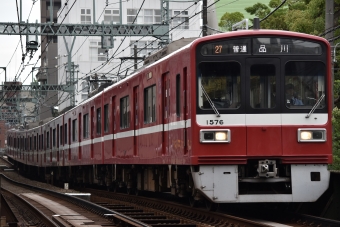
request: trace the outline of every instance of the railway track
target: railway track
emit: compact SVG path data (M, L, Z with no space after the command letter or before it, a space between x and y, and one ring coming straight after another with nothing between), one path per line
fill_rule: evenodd
M229 226L239 227L256 226L275 226L278 222L285 226L304 226L327 227L340 226L340 222L311 216L306 215L265 211L243 210L243 212L234 213L234 216L223 213L212 212L199 208L192 208L186 205L171 201L164 201L164 198L160 199L109 192L101 190L90 189L82 190L82 192L91 193L91 202L96 204L93 209L89 204L79 206L79 199L69 196L77 200L69 203L65 207L78 205L72 209L77 211L83 209L85 213L90 210L94 211L95 215L99 215L102 221L107 221L106 226L114 225L127 226L185 226L189 227L196 226ZM79 192L74 190L67 190L54 187L48 184L29 180L19 175L15 172L3 172L6 176L29 185L29 189L25 188L25 192L19 191L24 189L7 189L2 191L3 196L9 201L13 201L11 207L19 217L23 215L19 220L28 224L39 223L37 226L53 226L52 223L62 223L59 216L55 216L56 212L48 213L39 211L29 214L22 211L34 209L18 209L25 206L15 204L20 204L15 196L10 194L11 191L16 194L43 193L36 191L32 192L32 188L47 188L51 191L56 191L63 194L68 193L74 193ZM42 207L33 199L32 196L24 196L25 203L29 203L34 207ZM41 212L52 220L51 224L45 224L46 218L36 218ZM46 198L52 201L63 201L59 196L46 195ZM9 183L3 179L1 187L6 188ZM0 166L3 164L0 158ZM119 216L118 220L116 216Z
M148 198L144 198L116 193L112 193L106 194L104 198L101 190L85 190L91 193L91 201L119 212L144 222L153 226L157 224L157 226L174 226L179 224L190 227L193 226L232 226L236 227L247 226L268 226L268 225L258 222L232 216L228 215L211 212L208 212L204 210L192 208L184 205Z
M152 203L142 202L132 205L135 198L127 195L111 193L104 196L97 196L96 193L103 195L103 191L92 191L91 201L96 202L95 206L87 201L70 196L66 196L73 201L69 202L63 206L77 212L84 216L90 210L96 214L103 221L109 221L105 226L115 225L122 226L175 226L189 227L224 226L244 227L257 226L268 227L268 225L258 222L235 217L221 214L207 212L204 210L192 209L183 205L179 208L177 204L156 207L152 207ZM65 189L58 189L59 194L53 196L49 193L40 198L44 191L51 191L41 188L51 188L51 185L46 184L29 180L20 176L16 173L12 172L6 172L7 177L13 178L29 185L23 188L16 186L20 183L11 184L9 179L3 177L2 182L2 187L7 190L21 195L35 207L39 209L47 217L53 217L52 221L60 225L61 221L58 222L57 212L51 213L51 207L47 208L41 208L41 201L46 199L50 201L55 201L64 204L61 197L65 196L59 193L65 193ZM19 219L26 223L28 227L29 222L24 220L30 220L35 218L30 218L21 217ZM41 223L42 221L36 220L35 223ZM112 198L112 195L118 196L118 198ZM89 219L93 220L93 215ZM19 215L23 212L18 211ZM52 225L44 225L47 226L54 226ZM144 201L148 200L146 197ZM76 205L78 207L72 207ZM29 216L34 217L34 215Z
M104 226L108 227L112 226L148 226L148 225L118 213L76 197L48 190L30 185L20 183L13 181L5 176L2 176L1 184L2 188L2 193L7 202L13 210L18 221L18 226L45 226L52 227L54 226L65 227L91 225L93 227L97 227Z
M157 199L111 192L105 192L105 197L103 197L103 190L87 189L83 191L86 192L91 193L93 202L100 204L112 204L109 206L118 206L123 201L129 202L129 211L127 210L127 214L132 214L137 219L139 214L141 218L147 218L148 212L168 213L167 216L176 215L178 219L184 218L187 220L195 220L199 225L222 226L252 226L253 224L256 226L289 226L300 227L304 226L319 227L336 227L340 226L340 222L339 221L322 218L308 215L277 211L272 211L264 209L243 209L233 214L236 216L225 214L222 209L218 212L212 212L208 211L203 208L192 208L186 205L171 201L166 201ZM143 213L139 210L143 207ZM133 208L136 211L132 211ZM243 205L244 208L247 207Z

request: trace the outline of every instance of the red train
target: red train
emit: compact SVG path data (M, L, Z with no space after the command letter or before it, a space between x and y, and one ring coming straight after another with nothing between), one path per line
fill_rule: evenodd
M314 202L328 188L329 176L327 166L332 160L332 127L331 123L332 95L330 45L324 38L309 35L284 31L262 30L248 30L219 34L196 39L179 49L178 43L185 43L184 39L169 45L166 49L148 58L149 64L126 78L103 90L85 102L43 125L28 130L13 130L8 133L8 146L7 155L20 166L20 170L50 176L56 181L60 182L107 185L115 190L123 189L130 193L145 191L170 192L175 195L189 197L193 205L200 200L205 200L208 207L218 203L272 202Z

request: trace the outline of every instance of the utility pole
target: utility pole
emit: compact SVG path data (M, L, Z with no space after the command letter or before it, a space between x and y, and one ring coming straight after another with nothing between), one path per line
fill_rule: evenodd
M134 62L134 69L137 70L137 45L134 45L134 59L135 57Z
M333 31L329 32L329 30L333 29L334 25L334 0L326 0L325 10L326 10L325 15L325 30L327 34L326 33L325 37L328 41L334 37L334 33ZM331 81L333 85L334 83L334 61L332 61L332 70ZM330 45L333 50L334 43L333 45L333 41L330 41ZM334 107L334 95L332 95L332 103ZM332 94L334 93L332 85L331 88ZM335 59L335 50L333 58ZM332 50L331 52L333 52Z
M206 26L208 22L207 21L207 0L203 0L203 9L202 14L203 12L202 19L203 19L202 24L203 22L202 29L202 33L203 37L206 36L207 36L207 28Z

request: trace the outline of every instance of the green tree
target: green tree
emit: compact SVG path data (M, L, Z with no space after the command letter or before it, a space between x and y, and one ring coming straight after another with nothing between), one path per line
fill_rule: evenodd
M266 17L268 16L270 12L277 8L281 5L281 0L272 0L269 2L269 6L265 6L267 5L261 3L257 3L250 7L245 8L246 11L252 15L253 15L261 19L262 19L266 18L265 20L261 22L261 28L264 29L288 30L287 24L285 22L285 16L287 12L288 8L286 7L281 7L274 12L276 13L271 14L267 19Z
M340 170L340 108L339 110L336 106L333 110L333 112L332 121L334 130L333 133L333 163L334 164L330 165L330 169L335 170Z
M259 18L261 19L263 18L270 13L270 8L264 4L262 3L258 3L254 4L254 5L250 7L246 7L245 10L252 15L254 15Z
M308 1L298 0L291 0L288 2L289 10L285 17L286 22L289 30L299 32L316 35L318 35L324 31L325 25L325 0L312 0Z
M220 30L227 31L231 31L232 29L232 25L243 20L244 19L244 15L242 13L238 12L230 13L226 12L221 18L219 23L218 26L222 29Z

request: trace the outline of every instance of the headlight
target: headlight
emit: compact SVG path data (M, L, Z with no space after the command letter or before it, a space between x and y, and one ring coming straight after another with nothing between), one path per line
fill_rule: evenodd
M230 130L228 129L221 130L209 129L203 129L205 130L200 130L200 142L203 143L230 143L230 138L231 140L230 134Z
M314 128L305 128L303 129L298 129L297 133L298 135L298 142L325 142L326 140L326 129Z
M228 136L227 132L215 132L215 140L218 141L226 141L227 139L227 134Z

